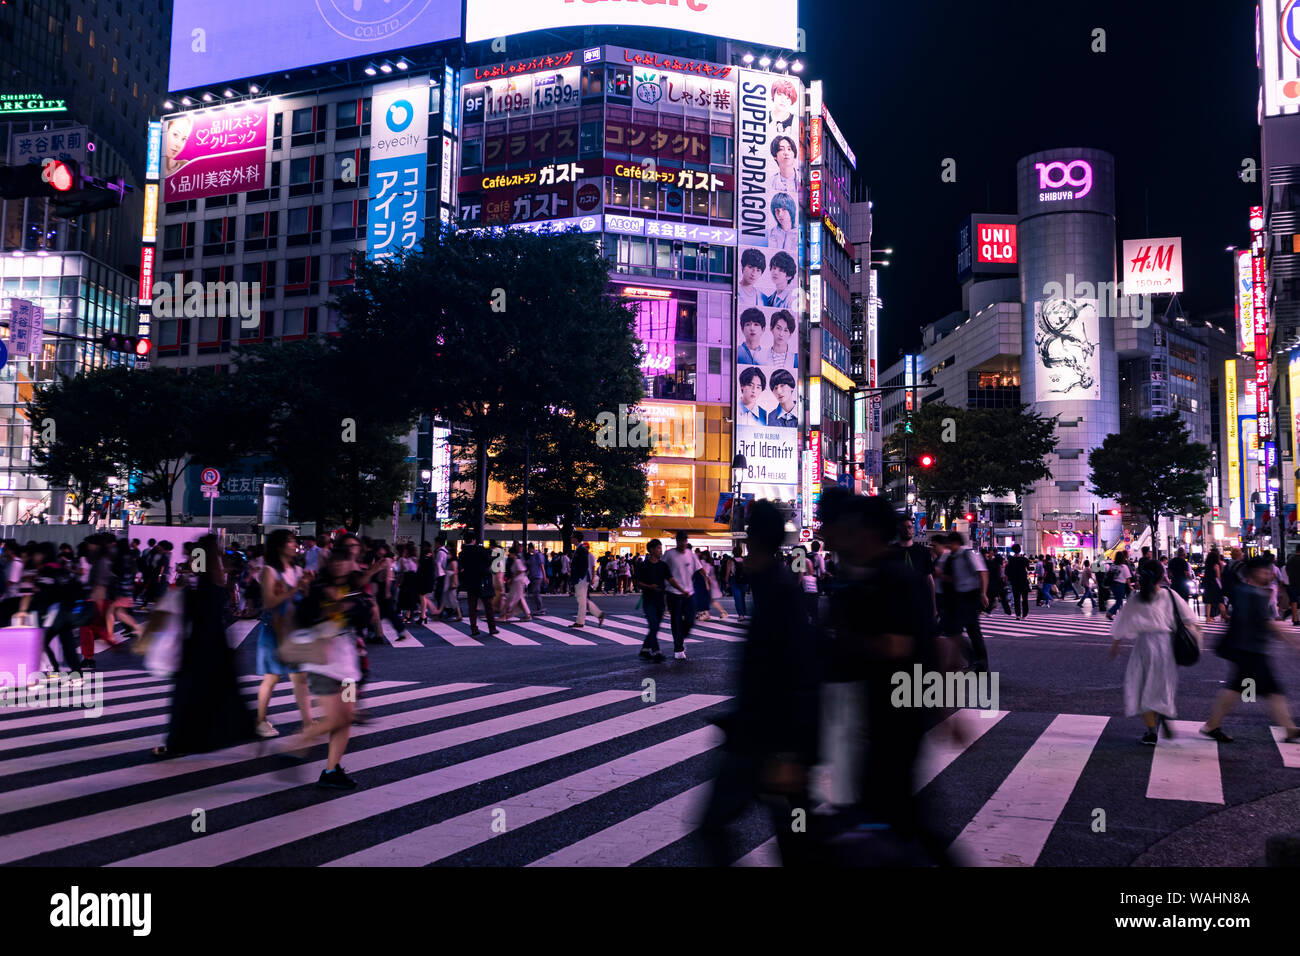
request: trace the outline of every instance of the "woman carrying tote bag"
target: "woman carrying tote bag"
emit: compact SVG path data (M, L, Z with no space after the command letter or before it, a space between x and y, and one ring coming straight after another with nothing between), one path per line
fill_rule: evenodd
M1147 729L1140 742L1152 747L1157 744L1157 723L1168 739L1174 735L1169 719L1176 717L1176 696L1178 681L1178 665L1175 654L1175 632L1179 620L1201 649L1202 637L1195 613L1175 590L1161 586L1165 579L1163 568L1156 562L1150 562L1139 572L1140 590L1137 597L1126 602L1115 619L1110 656L1112 660L1119 652L1121 639L1132 639L1133 648L1126 671L1124 685L1125 708L1128 716L1141 714Z

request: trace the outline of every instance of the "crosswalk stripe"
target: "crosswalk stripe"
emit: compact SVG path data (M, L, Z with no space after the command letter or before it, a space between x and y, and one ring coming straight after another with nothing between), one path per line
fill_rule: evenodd
M68 700L67 708L74 706L72 701L80 700L84 706L88 699L92 706L98 703L117 702L133 699L137 706L146 706L139 698L155 695L165 695L169 698L174 683L172 679L152 677L124 682L111 683L105 678L101 694L93 692L97 689L91 685L92 676L87 676L80 688L72 687L64 681L43 683L44 691L43 701ZM26 706L20 706L15 699L0 705L0 732L45 723L66 722L67 717L80 715L80 711L71 713L61 707L55 708L52 703L32 704L29 693ZM237 680L242 686L260 681L257 676L242 676ZM34 709L40 711L40 715L23 719L14 719L14 715L30 712ZM136 686L122 689L128 683Z
M327 866L425 866L492 839L495 835L492 826L495 812L502 810L508 831L513 832L699 755L721 745L725 737L716 727L704 727L692 732L634 752L502 801L494 801L452 818L330 862Z
M254 742L187 759L178 759L162 765L142 764L20 789L0 794L0 815L55 803L61 800L79 799L86 795L155 781L168 777L226 766L264 755L266 745ZM362 699L365 707L380 707L479 688L479 684L451 684ZM357 737L383 729L392 729L393 721L401 725L401 719L417 711L409 711L383 720L352 728L351 737ZM100 745L96 748L117 747L127 753L139 751L147 746L138 738ZM70 751L59 753L66 765L77 761L75 757L69 759ZM445 705L441 705L440 716L446 716ZM511 696L504 704L517 698ZM484 698L471 698L479 702Z
M314 782L313 768L302 766L287 770L279 770L209 786L10 834L0 836L0 864L185 817L198 805L207 810L243 803L259 797L295 789ZM469 743L639 697L640 690L628 691L606 691L352 753L348 755L348 766L363 770ZM523 688L484 698L486 707L508 702L505 698L556 692L562 688ZM354 730L381 730L401 725L407 714L399 714ZM440 706L448 713L468 711L477 697Z
M123 713L164 708L144 717L106 721L101 718L90 722L50 731L0 739L0 752L63 743L71 739L82 741L115 734L168 724L170 720L170 707L171 701L170 694L163 703L141 702ZM291 704L295 701L290 691L271 698L270 707L277 708ZM380 684L366 684L368 689L409 685L410 682L387 682Z
M593 634L622 645L640 645L642 641L627 636L619 632L610 630L607 626L597 626L588 624L584 627L583 632ZM567 621L563 618L547 615L540 618L540 620L557 624L567 625Z
M436 796L489 780L713 706L728 699L713 695L686 695L560 734L451 765L284 814L113 863L112 866L214 866L247 856L250 847L266 850L364 820ZM640 690L624 692L605 692L608 701L640 697ZM360 752L348 762L358 766L382 747ZM419 741L405 741L401 746L404 756L428 752L422 745L417 752L411 746ZM454 735L465 727L444 733ZM518 715L501 720L519 720ZM194 805L207 806L201 802L191 801ZM239 783L246 788L248 779Z
M479 647L484 646L481 642L461 632L451 625L441 621L429 621L421 626L453 646L458 647Z
M409 637L399 640L397 631L388 619L381 619L381 632L390 645L396 647L423 647L422 643L413 635L408 627L404 628Z
M697 786L536 861L528 866L628 866L656 852L686 836L698 827L712 783Z
M963 709L955 712L925 734L913 784L913 791L918 792L938 776L972 745L1007 715L1008 711L993 711L990 716L983 716L984 712ZM960 733L962 740L955 739L954 733Z
M233 650L239 648L249 635L254 632L260 622L256 617L250 619L238 620L231 624L227 630L227 637L229 645Z
M1286 729L1278 726L1270 726L1271 732L1282 757L1284 767L1291 768L1300 768L1300 744L1288 744L1284 742L1286 733Z
M1154 751L1146 794L1146 798L1224 804L1224 799L1217 741L1198 734L1201 723L1193 721L1169 721L1177 736L1159 741Z
M556 628L543 625L535 622L513 622L513 627L522 628L535 633L541 634L568 645L592 645L597 643Z
M1109 717L1059 714L1037 739L1017 765L963 830L952 846L958 860L968 865L993 866L1032 866L1042 851L1082 772Z
M776 837L771 837L734 863L734 867L776 867L782 864Z
M691 632L705 634L712 638L728 642L744 642L747 638L720 629L703 625L697 622L692 627Z
M660 630L660 640L671 640L671 626L666 616ZM631 622L635 622L639 621L644 625L643 619L639 619L632 615L619 614L607 616L607 620L611 617L616 617ZM685 643L704 643L700 639L688 637Z

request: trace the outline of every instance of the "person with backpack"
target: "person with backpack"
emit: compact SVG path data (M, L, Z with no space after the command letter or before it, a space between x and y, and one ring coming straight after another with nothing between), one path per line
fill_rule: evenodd
M1133 577L1133 570L1128 561L1128 552L1120 551L1116 555L1109 572L1109 587L1115 604L1107 613L1108 620L1113 620L1122 607L1125 599L1129 593L1130 582Z
M1210 717L1199 732L1223 744L1235 740L1221 729L1222 722L1248 689L1262 699L1274 720L1284 728L1283 742L1294 744L1300 743L1300 733L1292 716L1282 687L1275 677L1269 653L1269 639L1283 640L1300 651L1300 636L1282 627L1269 607L1269 586L1273 576L1272 560L1261 555L1244 562L1227 632L1216 649L1216 653L1233 664L1232 677L1215 700Z
M1012 592L1016 620L1027 619L1029 612L1029 602L1030 582L1029 578L1030 564L1029 559L1023 555L1019 544L1012 544L1011 555L1006 562L1005 573Z
M51 543L45 542L38 546L38 557L35 584L36 590L29 607L40 615L44 629L45 645L48 649L55 639L59 641L64 663L69 669L69 686L80 686L82 679L80 675L81 665L73 623L75 608L83 596L80 581L64 561L58 558ZM60 680L59 668L52 651L46 650L51 666L46 680Z
M732 555L727 564L727 585L733 597L734 606L737 613L737 619L742 622L746 619L748 611L746 604L746 591L748 580L741 548L738 544L734 549Z
M986 565L978 553L965 545L962 535L958 532L951 532L947 537L949 553L943 572L944 594L950 594L950 618L945 636L957 640L965 630L970 643L969 662L972 671L987 671L987 650L982 635L980 620L980 613L989 606L987 591L989 576Z
M1173 637L1179 619L1200 648L1202 638L1196 616L1185 600L1173 588L1165 586L1165 571L1158 562L1148 562L1139 572L1140 589L1138 595L1119 611L1115 624L1110 655L1112 661L1118 654L1122 639L1133 640L1133 647L1126 670L1124 684L1125 707L1127 716L1141 715L1147 729L1141 740L1144 745L1157 746L1157 724L1168 738L1175 736L1169 719L1176 717L1176 698L1178 674Z
M1096 609L1100 607L1094 585L1096 579L1090 560L1085 560L1080 575L1080 582L1085 591L1077 603L1077 607L1081 609L1086 601L1091 599Z

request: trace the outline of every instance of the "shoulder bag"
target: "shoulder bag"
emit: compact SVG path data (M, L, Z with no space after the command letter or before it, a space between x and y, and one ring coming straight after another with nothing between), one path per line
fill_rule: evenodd
M1192 666L1199 660L1200 652L1198 643L1188 630L1182 618L1174 592L1169 588L1171 604L1176 622L1172 633L1173 649L1176 663L1180 666Z

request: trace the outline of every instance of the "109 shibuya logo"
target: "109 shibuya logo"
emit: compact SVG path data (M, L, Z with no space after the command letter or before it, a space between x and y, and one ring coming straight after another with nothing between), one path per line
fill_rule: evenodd
M1039 201L1043 202L1078 199L1082 199L1090 193L1093 185L1093 169L1091 164L1082 160L1075 160L1068 163L1060 161L1048 163L1036 163L1035 167L1039 175Z

